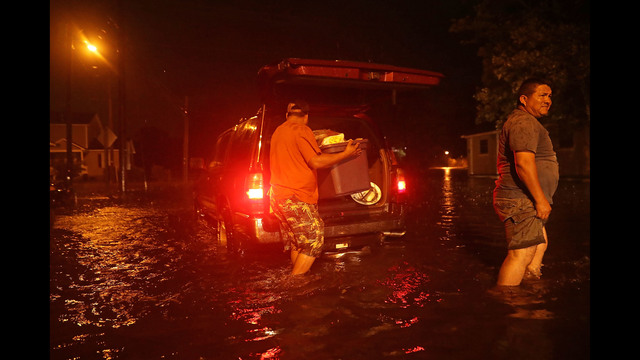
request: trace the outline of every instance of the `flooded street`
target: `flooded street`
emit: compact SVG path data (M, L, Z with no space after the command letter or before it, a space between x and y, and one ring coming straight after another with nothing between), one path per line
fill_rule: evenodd
M97 194L79 194L75 209L60 209L50 236L50 359L486 359L589 359L590 343L590 208L589 181L561 180L547 227L549 242L541 280L529 281L509 291L492 291L506 250L503 228L491 206L492 178L469 178L464 170L436 169L423 172L408 188L413 189L408 234L380 245L339 254L325 253L305 276L291 279L288 253L271 248L237 257L216 242L216 232L194 217L189 191L179 188L134 192L118 200Z

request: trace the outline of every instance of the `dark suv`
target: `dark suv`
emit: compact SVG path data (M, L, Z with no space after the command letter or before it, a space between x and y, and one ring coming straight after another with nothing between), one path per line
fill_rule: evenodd
M370 188L351 194L336 196L324 183L330 169L318 171L319 193L319 212L325 223L325 251L338 250L378 242L386 236L402 236L405 232L405 211L406 182L393 153L378 129L377 122L392 119L375 119L368 113L375 101L394 98L396 90L431 87L438 84L443 75L435 72L360 62L288 59L261 68L258 77L263 103L256 116L241 119L237 125L225 131L218 137L209 162L193 189L196 213L217 225L219 240L233 250L242 250L253 244L281 243L277 219L270 213L268 193L270 181L269 153L271 133L285 120L286 105L291 99L303 98L310 104L309 127L316 133L343 133L345 139L366 139L366 158Z

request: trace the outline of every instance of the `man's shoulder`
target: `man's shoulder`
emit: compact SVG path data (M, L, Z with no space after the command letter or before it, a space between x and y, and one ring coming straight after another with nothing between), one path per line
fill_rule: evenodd
M276 131L284 131L299 134L312 132L312 131L307 125L303 124L296 123L290 122L284 122L276 128Z
M515 128L521 127L525 127L529 128L536 127L539 123L535 117L528 113L524 111L519 109L515 109L508 115L507 120L503 126L508 130Z
M507 118L507 122L515 123L520 122L528 122L537 121L537 119L533 116L525 111L516 108L509 114Z
M304 124L295 123L293 124L292 125L292 129L293 131L303 133L307 133L312 132L311 128Z

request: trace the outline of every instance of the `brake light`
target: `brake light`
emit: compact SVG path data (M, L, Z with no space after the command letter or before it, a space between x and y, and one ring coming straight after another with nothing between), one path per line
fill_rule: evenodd
M406 182L403 180L398 180L397 185L398 189L398 193L404 193L406 190Z
M264 195L263 177L261 173L253 173L248 175L246 186L247 190L246 194L250 200L259 200L263 199Z
M406 183L405 179L404 174L401 169L396 169L396 182L397 192L398 194L402 194L406 192Z

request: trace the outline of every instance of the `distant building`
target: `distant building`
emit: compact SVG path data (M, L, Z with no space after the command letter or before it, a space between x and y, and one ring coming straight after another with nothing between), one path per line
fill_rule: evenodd
M468 135L463 135L462 138L466 139L467 145L468 174L470 175L497 176L497 169L496 165L497 161L499 131L497 130Z
M81 169L79 176L86 178L104 178L107 160L112 169L111 173L113 177L119 165L119 144L115 136L108 127L102 125L97 114L91 113L73 113L72 118L72 155L74 164ZM59 178L63 176L58 169L66 168L67 152L66 121L63 113L50 112L50 173L52 177ZM106 152L103 143L107 144Z
M589 125L580 127L566 125L566 129L561 125L546 125L550 134L559 163L559 172L561 177L586 178L590 178L590 129Z

